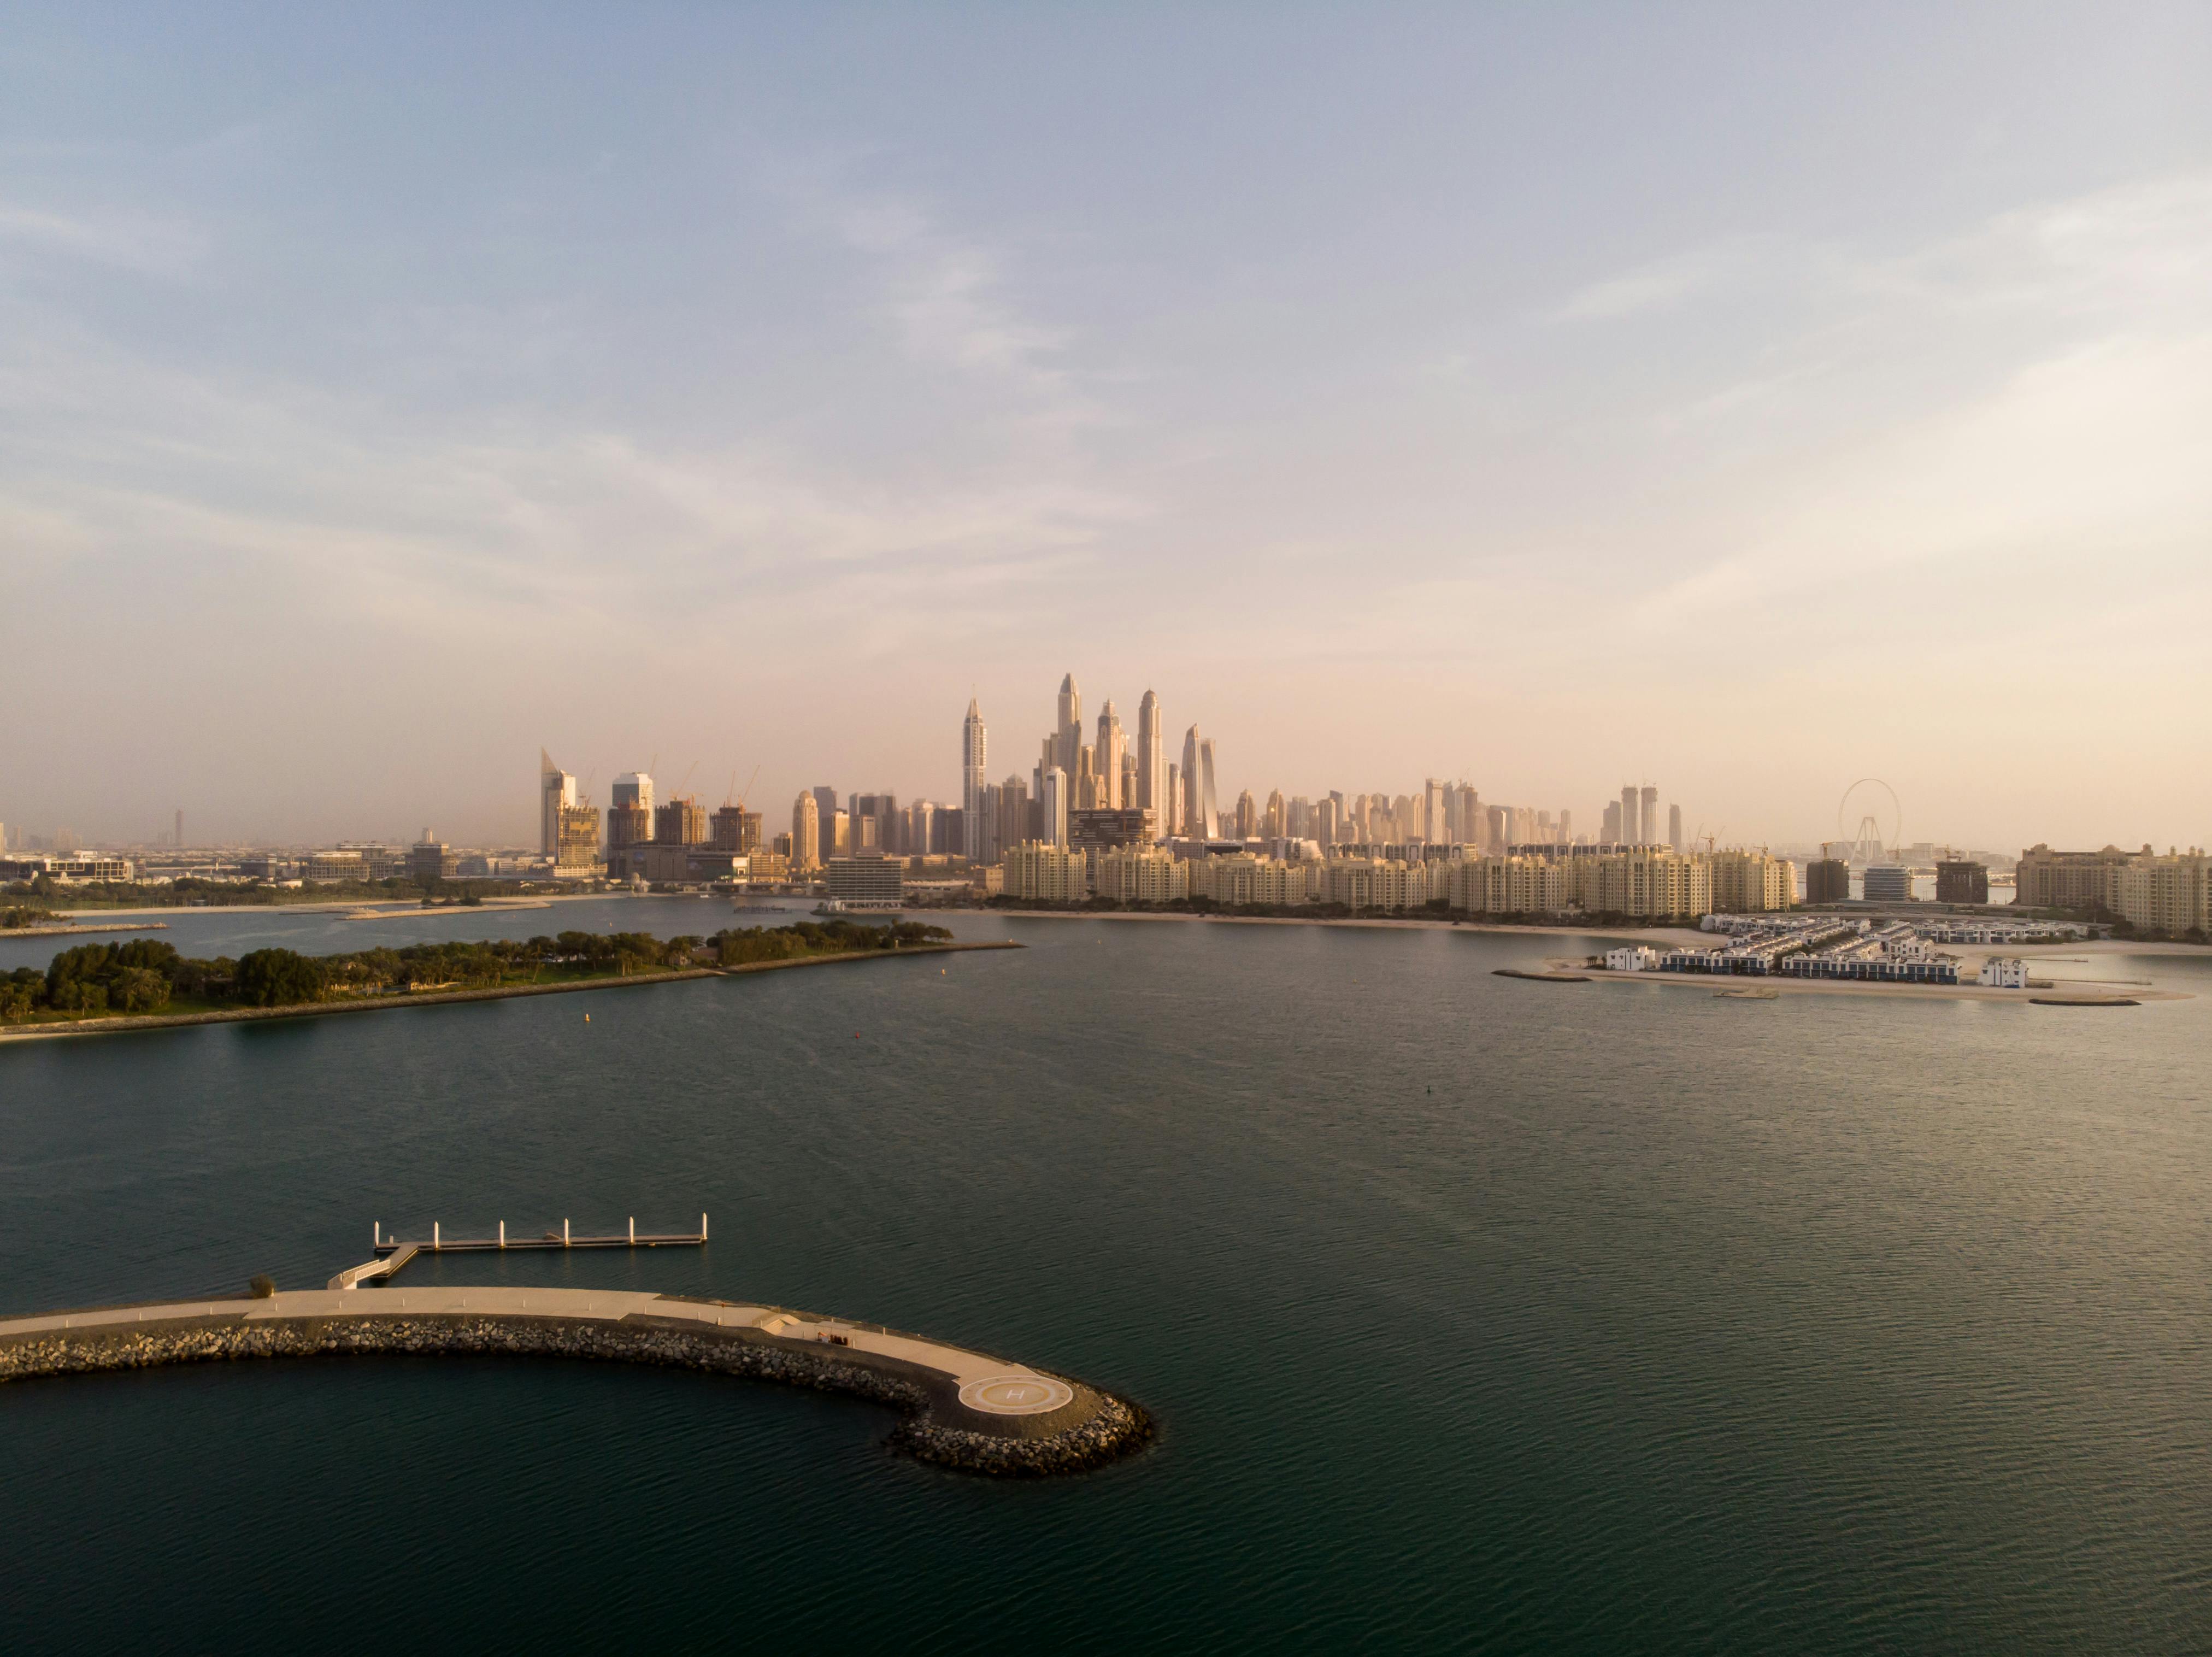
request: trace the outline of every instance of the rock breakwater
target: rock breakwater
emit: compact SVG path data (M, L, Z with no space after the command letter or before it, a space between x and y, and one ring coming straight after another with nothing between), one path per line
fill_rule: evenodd
M899 1450L935 1465L997 1476L1037 1477L1074 1471L1118 1458L1142 1446L1151 1436L1150 1420L1137 1405L1069 1380L1072 1401L1044 1416L994 1417L962 1406L952 1378L915 1364L845 1347L781 1339L750 1327L672 1328L658 1319L590 1320L506 1314L359 1313L337 1317L264 1317L213 1311L204 1315L0 1335L0 1381L241 1359L389 1354L537 1356L678 1367L854 1395L890 1406L905 1416L888 1441Z

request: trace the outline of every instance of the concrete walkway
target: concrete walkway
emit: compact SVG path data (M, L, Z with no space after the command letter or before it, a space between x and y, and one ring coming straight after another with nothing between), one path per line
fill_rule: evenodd
M744 1331L775 1339L875 1355L904 1368L927 1371L951 1383L961 1405L982 1416L1016 1416L1047 1413L1069 1404L1075 1395L1066 1384L1024 1366L920 1337L771 1307L666 1297L649 1293L492 1286L285 1291L269 1297L167 1302L0 1319L0 1342L37 1335L124 1333L135 1325L198 1322L240 1324L413 1316L545 1319L578 1325L648 1320L656 1325Z

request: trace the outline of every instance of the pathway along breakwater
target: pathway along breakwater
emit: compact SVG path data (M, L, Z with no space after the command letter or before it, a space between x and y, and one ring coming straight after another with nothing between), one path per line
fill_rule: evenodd
M0 1381L239 1358L389 1353L544 1356L669 1365L853 1394L892 1406L905 1416L889 1442L922 1460L991 1475L1038 1476L1079 1471L1138 1449L1152 1435L1150 1418L1137 1405L1065 1377L879 1326L774 1307L649 1293L495 1287L289 1291L259 1297L155 1303L0 1320Z

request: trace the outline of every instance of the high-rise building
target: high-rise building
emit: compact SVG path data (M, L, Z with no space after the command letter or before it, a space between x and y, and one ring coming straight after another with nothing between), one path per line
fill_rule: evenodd
M1681 809L1679 803L1670 803L1668 809L1668 844L1671 849L1679 851L1683 850L1683 831Z
M1071 672L1064 677L1058 698L1058 721L1053 762L1073 779L1077 769L1077 751L1083 744L1081 696Z
M1030 802L1028 788L1018 776L1009 776L1001 786L992 791L995 796L991 850L993 862L1002 860L1008 850L1030 838Z
M982 794L988 785L987 765L987 733L976 698L972 697L963 728L962 763L963 785L962 803L963 825L969 834L981 819ZM963 845L963 853L972 857L977 856L978 847Z
M1421 838L1430 844L1448 844L1451 839L1449 819L1452 814L1449 783L1434 777L1426 780L1422 807Z
M1200 831L1208 840L1218 837L1220 826L1217 801L1214 744L1211 738L1200 740L1199 750L1200 780L1199 793Z
M1123 798L1120 793L1127 740L1114 704L1109 698L1103 705L1097 718L1093 767L1097 778L1097 808L1113 809L1133 803Z
M1181 833L1188 837L1212 838L1211 828L1204 825L1200 813L1199 790L1200 776L1200 747L1201 740L1198 726L1194 724L1186 732L1181 768L1182 797L1179 812Z
M1805 900L1809 905L1848 902L1850 895L1849 865L1841 859L1823 858L1807 864Z
M1279 790L1271 790L1261 815L1260 832L1261 838L1273 840L1284 838L1291 832L1287 825L1287 810L1285 800Z
M631 772L617 777L612 784L611 804L615 807L635 806L641 807L649 815L654 810L654 792L653 778L647 773Z
M1623 842L1623 831L1622 805L1620 801L1608 801L1603 810L1600 838L1601 844L1616 844Z
M1655 844L1659 841L1660 831L1657 807L1658 792L1655 786L1645 785L1640 790L1640 806L1638 820L1644 844Z
M562 810L577 805L575 778L554 765L548 752L541 747L541 852L549 856L557 856L562 835ZM178 813L178 844L181 844L181 810Z
M713 813L709 832L709 844L719 850L747 855L762 846L763 814L745 811L741 804L727 803Z
M1158 832L1164 838L1172 832L1162 718L1157 693L1148 688L1140 702L1139 715L1135 805L1152 809Z
M796 797L793 811L790 858L794 869L810 871L818 867L821 862L820 842L820 807L813 793L802 792Z
M1638 790L1634 785L1626 785L1620 791L1619 819L1620 832L1618 838L1621 844L1639 844L1644 841Z
M1059 848L1066 847L1070 809L1068 777L1065 771L1056 765L1043 771L1040 799L1042 809L1042 829L1038 839L1046 844Z
M2017 866L2014 903L2022 906L2086 911L2112 907L2111 895L2116 871L2131 863L2136 856L2111 844L2096 852L2056 852L2045 843L2023 850Z
M1139 765L1136 755L1133 752L1125 751L1122 756L1118 797L1123 809L1137 807Z
M1560 844L1572 844L1572 815L1571 810L1563 808L1559 814L1558 830L1558 839Z
M683 795L660 805L653 810L653 844L684 846L701 845L707 844L707 814L694 795Z
M1259 813L1257 805L1249 789L1241 790L1236 805L1233 837L1241 840L1249 840L1258 837L1259 832Z
M1162 816L1164 825L1164 838L1170 838L1184 832L1183 805L1184 796L1181 769L1178 765L1170 763L1165 769L1167 782L1164 808Z

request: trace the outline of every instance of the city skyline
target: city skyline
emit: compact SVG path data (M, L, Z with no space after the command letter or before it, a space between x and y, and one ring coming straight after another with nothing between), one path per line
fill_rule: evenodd
M454 838L532 844L526 757L545 744L582 780L646 765L760 768L763 801L833 777L952 801L941 731L973 694L1028 741L1036 684L1161 687L1170 764L1193 722L1218 745L1218 792L1466 775L1500 797L1576 803L1654 775L1734 838L1814 839L1850 779L1886 777L1930 833L1984 845L2212 839L2212 778L2171 759L2212 744L2212 661L2165 617L2203 608L2212 492L2212 33L2201 8L2150 4L2119 30L2093 8L1613 17L1547 12L1241 17L523 16L491 5L442 21L434 52L403 18L190 17L126 7L94 52L68 11L19 13L2 80L0 537L21 600L0 607L0 696L18 710L70 690L70 720L11 719L0 740L0 819L97 840L252 839L304 842L438 824ZM652 701L612 693L615 662L653 673Z

